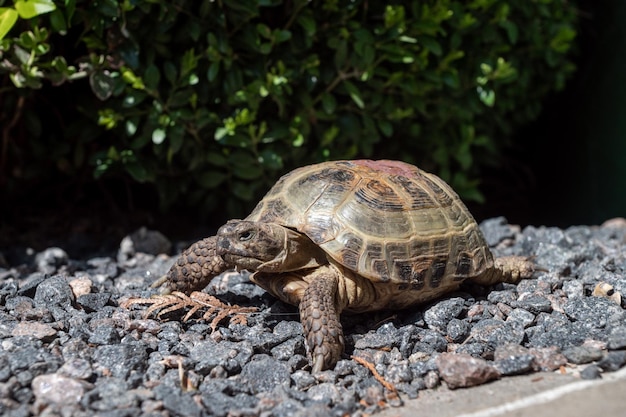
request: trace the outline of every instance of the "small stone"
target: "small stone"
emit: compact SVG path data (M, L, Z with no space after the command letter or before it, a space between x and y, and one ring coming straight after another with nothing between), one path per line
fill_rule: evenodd
M35 377L32 382L32 388L37 402L41 404L46 404L67 405L78 404L81 400L85 391L81 382L69 377L57 374L47 374Z
M626 326L620 326L612 329L609 334L607 348L610 350L617 350L626 348Z
M114 326L108 325L104 325L96 327L89 338L89 343L99 345L108 345L115 344L119 343L121 339L119 334L117 330Z
M599 360L603 357L603 353L601 349L590 346L581 345L573 347L563 350L563 355L567 358L568 362L575 364L584 364L595 361Z
M566 357L563 354L559 353L559 349L555 346L549 346L551 347L539 348L530 348L529 351L535 358L535 369L543 371L552 371L558 369L562 366L566 365L567 361Z
M495 247L500 243L507 240L511 240L515 238L516 232L519 232L518 228L509 225L507 219L501 216L494 218L488 219L480 223L479 226L487 243L491 247Z
M270 391L277 385L284 385L288 386L291 378L288 366L266 355L258 354L252 358L252 360L243 366L240 376L243 383L248 384L253 394L257 394L261 392Z
M119 275L120 269L117 263L113 258L109 257L98 257L87 260L87 270L90 275L100 278L100 279L113 278L117 277Z
M533 370L535 358L525 347L510 344L502 346L498 346L495 351L494 356L494 365L502 375L513 375L526 373Z
M503 291L493 290L488 293L487 296L488 301L494 304L501 303L510 306L517 300L517 296L515 292L511 291Z
M90 362L84 359L78 358L69 358L61 367L58 371L58 374L74 379L87 380L93 375L93 370L92 370Z
M149 230L145 227L142 227L128 236L124 237L120 244L120 248L118 254L118 262L124 263L138 253L142 253L151 255L168 254L171 249L171 242L161 233L157 231Z
M455 318L448 322L446 330L447 335L453 342L457 343L461 343L466 339L470 332L470 324L466 321Z
M582 370L580 374L581 378L581 379L588 380L600 379L601 378L602 370L599 366L595 365L589 365Z
M45 274L40 272L36 272L31 274L22 282L21 282L19 290L17 291L17 295L26 296L32 298L38 285L49 277ZM13 297L16 294L12 294Z
M207 340L196 344L191 350L189 354L190 359L195 363L195 371L203 375L207 375L214 367L221 366L228 371L234 373L238 373L245 364L249 361L253 354L253 348L247 340L239 343L228 341L222 341L218 343L210 340Z
M487 344L490 348L495 349L497 346L511 343L514 344L520 344L524 338L524 331L523 327L514 325L514 324L495 319L486 319L475 324L471 331L470 338L471 336L473 341L479 341Z
M93 283L89 278L83 276L83 277L76 278L70 281L69 284L75 297L77 298L82 295L89 294L91 291Z
M39 271L43 273L51 274L56 272L59 267L68 263L69 257L67 253L63 249L56 247L51 247L39 253L35 257L35 262Z
M51 326L49 324L36 322L28 322L24 321L17 324L14 328L11 333L14 336L31 336L46 342L53 340L57 336L57 331Z
M458 354L442 353L437 357L436 361L440 376L446 383L450 389L480 385L491 380L499 378L500 374L496 368L483 359L479 359L465 354Z
M329 405L337 404L341 402L344 393L342 392L343 388L339 387L332 383L321 383L317 385L311 386L307 392L309 398L314 401L323 403Z
M356 340L355 345L355 349L378 349L390 347L390 339L387 335L378 333L371 332Z
M111 297L111 293L105 292L101 293L94 293L79 295L76 301L78 305L79 305L88 312L95 312L101 310L110 301Z
M619 350L621 351L611 351L600 361L596 364L604 371L612 372L618 370L623 367L626 363L626 351Z
M604 328L607 324L611 316L624 316L624 311L622 308L606 298L598 297L583 297L568 300L565 304L563 308L568 317L574 321L577 321L582 326L587 329L593 329Z
M514 302L512 306L517 308L521 308L530 312L534 314L538 314L542 312L547 313L552 312L552 305L551 301L547 298L541 295L537 294L532 294L528 296L522 297Z
M533 324L535 320L535 315L528 311L524 309L520 308L514 308L508 315L506 321L509 322L516 323L520 325L524 328L526 328Z
M427 329L419 333L418 340L415 344L413 348L413 353L417 353L420 352L424 353L431 354L435 352L443 352L447 350L448 343L444 336L437 331Z
M297 337L299 338L290 339L286 341L271 349L271 355L276 359L283 361L287 361L297 353L301 354L305 354L305 347L303 338Z
M316 384L317 380L315 378L310 372L300 370L296 370L291 376L291 378L295 385L297 389L304 391L305 390Z
M424 320L430 329L445 332L448 323L453 319L458 317L464 310L465 299L458 297L441 300L424 311Z
M411 382L413 378L410 366L407 360L394 360L385 367L385 371L384 375L386 379L390 382L394 384L405 382Z
M58 306L68 310L71 306L74 298L71 288L65 278L60 275L55 275L44 280L37 286L34 298L35 303L39 306L50 308L52 306Z
M427 372L423 379L426 388L431 389L433 389L439 386L441 382L440 379L439 374L435 371L432 370Z
M147 347L141 342L133 342L131 343L99 346L94 350L93 357L94 368L99 369L104 373L110 374L116 378L125 379L130 375L131 371L144 372L147 367L147 357L148 359Z
M568 298L570 299L584 296L584 287L582 282L578 280L572 280L570 281L564 281L562 288L565 293L566 293Z

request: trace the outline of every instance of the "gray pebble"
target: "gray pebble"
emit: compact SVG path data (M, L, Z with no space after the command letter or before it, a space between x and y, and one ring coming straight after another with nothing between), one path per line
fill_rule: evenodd
M446 329L446 333L451 340L456 343L461 343L466 339L470 332L470 326L467 321L461 320L454 318L448 322Z
M491 349L495 349L497 346L511 343L514 344L520 344L524 338L524 328L508 322L501 321L496 319L488 319L479 322L471 329L471 336L474 341L478 341L487 344Z
M521 308L534 314L538 314L542 312L547 313L552 312L552 305L551 301L547 298L541 295L533 294L526 297L522 297L513 303L513 307L517 308Z
M609 334L607 347L611 350L617 350L626 348L626 326L620 326L612 328Z
M128 377L133 370L141 372L146 371L148 354L146 346L140 342L115 345L105 345L97 347L94 351L93 358L97 364L98 371L108 374L110 373L113 377L123 379Z
M35 258L35 262L40 273L52 274L56 272L62 265L66 265L68 263L69 257L67 253L63 249L56 247L52 247L36 254Z
M163 402L163 407L172 413L172 414L192 417L201 416L202 414L202 408L195 402L190 394L181 392L179 388L174 388L161 384L154 389L157 399Z
M81 400L85 392L85 388L81 382L70 377L57 374L48 374L35 377L32 383L33 392L35 396L37 403L41 405L53 404L58 405L65 405L78 404Z
M506 321L514 323L519 326L526 328L530 326L534 323L535 319L535 315L532 313L522 308L514 308L508 315Z
M621 350L619 351L609 351L604 358L596 364L604 371L609 371L611 372L616 371L623 367L626 363L626 351Z
M499 372L503 375L513 375L526 373L532 371L535 366L535 357L524 347L517 345L508 344L497 347L494 354L494 365Z
M601 349L595 347L587 346L575 346L567 349L563 350L563 355L567 358L568 362L575 364L584 364L599 360L603 357L603 353Z
M581 379L588 380L600 379L601 378L602 370L599 366L595 365L589 365L582 370L580 374L581 378Z
M247 384L254 395L265 391L270 391L277 385L290 385L290 374L287 365L268 356L259 354L254 356L251 361L245 364L242 368L240 377L243 384Z
M528 227L521 232L498 217L480 225L497 254L534 255L539 265L549 269L517 284L499 284L489 288L466 284L461 292L405 311L397 310L392 321L389 313L342 315L347 349L335 368L312 376L297 308L281 303L250 282L249 274L230 272L212 281L206 290L226 301L259 307L262 313L249 315L247 325L222 322L214 333L207 322L193 318L186 322L153 317L143 320L140 307L130 312L118 307L118 301L132 296L151 297L150 283L166 272L175 258L156 254L164 249L127 250L121 263L111 254L75 261L53 248L41 252L38 259L24 257L26 269L12 267L0 273L0 398L10 417L31 415L34 403L49 401L47 412L80 417L96 414L111 417L137 415L253 415L270 416L361 415L380 411L380 401L390 402L387 393L367 368L352 361L350 354L367 358L382 376L399 390L402 398L417 397L419 390L436 388L442 381L437 362L450 351L479 361L488 374L475 375L466 367L445 375L453 384L481 383L496 375L509 375L543 370L552 371L568 363L594 363L581 371L581 378L596 378L626 366L626 309L601 297L590 297L591 291L601 279L626 294L626 260L616 254L624 253L626 229L575 227L566 230ZM77 382L83 390L81 399L58 406L35 390L42 376L55 375ZM92 288L75 299L68 283L82 277L91 280ZM182 392L178 363L183 376L197 391ZM57 275L47 277L43 271Z
M93 293L85 294L78 296L76 300L77 304L87 311L89 312L93 312L101 310L108 303L111 298L111 294L107 292L101 293Z
M66 309L70 309L74 300L74 296L70 286L66 279L60 275L54 275L40 282L36 289L34 297L34 302L39 306L49 308L52 306L58 306Z
M430 329L445 332L448 322L457 317L463 312L465 300L463 298L455 297L453 298L445 299L436 303L424 311L424 320Z

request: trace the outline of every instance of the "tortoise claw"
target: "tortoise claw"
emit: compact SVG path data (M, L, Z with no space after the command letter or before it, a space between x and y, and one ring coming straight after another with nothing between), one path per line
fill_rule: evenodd
M310 371L314 374L318 374L324 370L325 360L324 355L320 353L320 354L315 355L312 362L313 362L312 371Z

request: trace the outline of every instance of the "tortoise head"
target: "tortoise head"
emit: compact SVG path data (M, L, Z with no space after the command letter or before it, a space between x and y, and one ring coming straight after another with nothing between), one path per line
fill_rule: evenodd
M273 223L264 223L241 220L230 220L217 231L217 252L227 263L240 268L254 271L273 272L283 272L318 266L325 262L326 254L306 236L292 229Z

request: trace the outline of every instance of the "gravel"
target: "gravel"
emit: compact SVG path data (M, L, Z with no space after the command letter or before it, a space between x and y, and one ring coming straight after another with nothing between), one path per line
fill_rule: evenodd
M177 255L168 256L169 249L185 247L179 242L173 244L157 231L141 229L125 237L116 253L75 260L71 247L53 247L37 252L29 248L0 251L0 258L5 259L0 268L0 414L8 416L53 415L76 416L102 415L113 416L331 416L372 414L384 407L401 405L403 399L416 398L421 390L435 389L443 383L452 388L469 386L512 375L553 370L578 374L581 379L595 379L626 366L626 313L623 296L626 290L626 221L617 218L602 226L559 228L510 226L503 217L483 221L481 227L495 254L533 256L542 270L518 285L500 284L488 289L466 282L460 290L437 301L406 311L388 311L343 317L347 351L333 370L311 375L297 309L277 301L249 281L247 273L227 273L215 279L205 291L229 302L260 309L247 315L246 324L223 320L215 331L197 316L183 323L184 311L171 312L159 318L145 315L147 307L120 308L119 303L132 297L148 297L157 292L149 285L167 272ZM355 356L370 363L376 373L351 358Z

